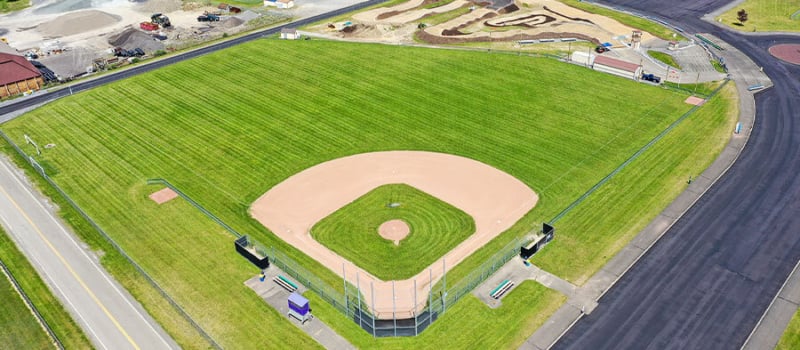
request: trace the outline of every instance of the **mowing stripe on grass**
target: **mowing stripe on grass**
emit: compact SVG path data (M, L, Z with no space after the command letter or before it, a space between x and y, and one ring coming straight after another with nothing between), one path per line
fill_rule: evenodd
M650 141L638 150L610 173L593 186L547 223L554 224L587 198L594 192L642 154L666 135L673 129L697 110L702 105L695 105ZM722 84L709 95L708 99L712 98L730 81L727 77Z
M48 176L44 170L34 159L19 148L5 133L0 130L0 136L15 149L17 153L29 162L29 163L85 220L99 233L139 272L201 335L216 349L222 349L222 347L193 320L174 300L166 291L159 286L157 282L118 245L105 231L86 214L80 206L79 206Z
M63 350L65 347L57 336L50 327L18 282L2 260L0 260L0 269L2 269L3 273L10 282L15 290L20 296L27 307L35 317L40 326L44 329L51 339L56 347Z

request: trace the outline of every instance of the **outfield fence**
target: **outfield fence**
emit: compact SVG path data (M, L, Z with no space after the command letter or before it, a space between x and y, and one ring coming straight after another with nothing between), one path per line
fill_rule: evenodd
M65 349L64 345L43 317L35 305L30 299L18 282L11 271L8 268L2 260L0 260L0 269L2 269L3 273L10 282L15 290L21 297L24 302L38 322L46 332L53 342L56 347L61 350Z
M186 311L130 256L108 234L75 202L47 175L43 167L31 156L27 154L2 131L0 129L0 136L15 149L15 151L33 167L61 196L83 218L123 257L139 272L152 287L156 289L163 298L185 319L197 330L200 335L208 341L210 345L217 349L223 349L208 333L206 333L200 325L196 323Z

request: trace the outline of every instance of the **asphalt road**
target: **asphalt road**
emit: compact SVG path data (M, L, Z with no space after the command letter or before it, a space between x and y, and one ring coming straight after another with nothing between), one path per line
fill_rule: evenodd
M731 33L698 19L729 1L710 1L612 0L601 2L662 18L690 32L706 32L714 34L750 56L772 79L775 87L756 95L757 116L750 141L734 165L599 302L599 306L589 315L581 319L553 348L559 349L738 349L744 342L800 257L800 67L779 62L767 53L767 48L776 43L800 42L800 37L776 35L768 36L745 36Z
M178 349L177 345L134 300L126 291L114 282L106 271L79 244L41 200L23 181L12 172L13 166L3 156L0 160L0 221L38 271L53 287L56 295L85 331L97 349Z

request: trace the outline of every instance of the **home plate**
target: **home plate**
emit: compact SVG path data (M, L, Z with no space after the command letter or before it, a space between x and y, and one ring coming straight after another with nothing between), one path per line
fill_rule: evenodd
M697 106L701 105L705 103L705 99L700 98L695 96L689 96L684 102L688 104L697 105Z
M160 190L149 195L149 198L154 201L158 204L164 203L177 197L177 193L172 190L173 189L167 188L163 188L165 189Z

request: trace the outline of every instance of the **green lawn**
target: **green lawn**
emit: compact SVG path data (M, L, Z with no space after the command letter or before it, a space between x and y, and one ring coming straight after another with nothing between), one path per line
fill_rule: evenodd
M91 345L81 330L51 292L25 257L18 249L15 244L0 226L0 258L20 285L23 290L59 339L67 349L91 349ZM0 273L0 343L4 349L53 349L53 343L49 336L39 324L11 283L5 276Z
M621 23L650 33L655 36L665 40L686 40L682 35L660 24L643 18L616 11L590 3L577 0L558 0L565 4L582 10L611 18L616 20Z
M425 150L460 155L486 163L518 178L540 194L539 205L513 227L448 272L448 285L459 280L512 239L547 221L691 107L682 102L687 94L641 84L548 59L460 51L335 42L260 40L184 62L54 102L0 127L22 145L24 132L41 144L56 144L37 158L47 163L56 181L224 347L280 347L287 336L304 348L314 344L241 283L259 271L234 253L232 237L181 200L158 206L145 197L160 188L144 185L147 178L164 177L240 231L286 253L335 288L343 288L338 276L275 237L248 215L249 205L267 190L293 174L324 161L359 153L390 150ZM727 138L679 139L699 133L730 132L719 120L720 108L702 107L704 119L674 130L675 138L619 175L633 190L648 196L628 196L629 189L612 183L601 195L620 200L603 206L586 202L558 223L559 237L540 259L543 265L565 278L590 274L630 237L630 232L647 219L627 214L657 212L669 202L689 171L696 174L713 159L713 149ZM70 221L85 228L79 230L95 249L107 251L103 261L184 347L198 347L197 337L110 248L73 216ZM433 325L454 331L476 322L468 318L453 317ZM476 341L482 335L473 332L459 335ZM588 255L576 258L567 251L586 251ZM268 324L270 332L251 332ZM668 166L661 166L658 157L667 157ZM592 222L577 218L596 217Z
M657 60L662 62L674 68L681 69L680 65L674 60L673 56L666 53L660 52L661 51L648 50L647 53L652 57Z
M649 223L664 208L686 188L688 177L699 175L720 153L729 139L738 118L737 97L733 82L729 83L721 92L718 97L711 100L653 147L623 170L574 210L557 223L557 238L532 260L535 264L550 272L577 284L582 284L597 271Z
M493 310L473 295L468 295L452 307L438 320L427 329L415 337L385 338L374 338L355 323L325 303L313 294L309 296L313 307L315 316L329 325L339 334L345 337L359 349L516 349L566 301L565 296L533 281L524 281L502 298L502 305Z
M335 252L382 280L402 280L412 277L437 260L476 231L474 221L469 215L445 202L405 184L392 184L378 187L327 217L318 222L312 229L312 237ZM382 238L378 233L378 227L383 223L393 219L400 219L406 222L411 230L408 236L397 245L392 241ZM401 204L397 207L389 207L393 203Z
M783 31L796 32L800 31L800 0L746 0L745 2L729 10L718 17L717 18L720 22L736 30L749 32L756 31L762 32L767 31ZM744 8L748 15L747 21L741 26L736 13ZM794 14L794 19L790 17Z
M0 13L12 12L21 10L30 6L30 0L0 0Z
M800 310L796 311L794 315L783 334L777 346L776 345L776 350L788 350L797 349L800 345Z

